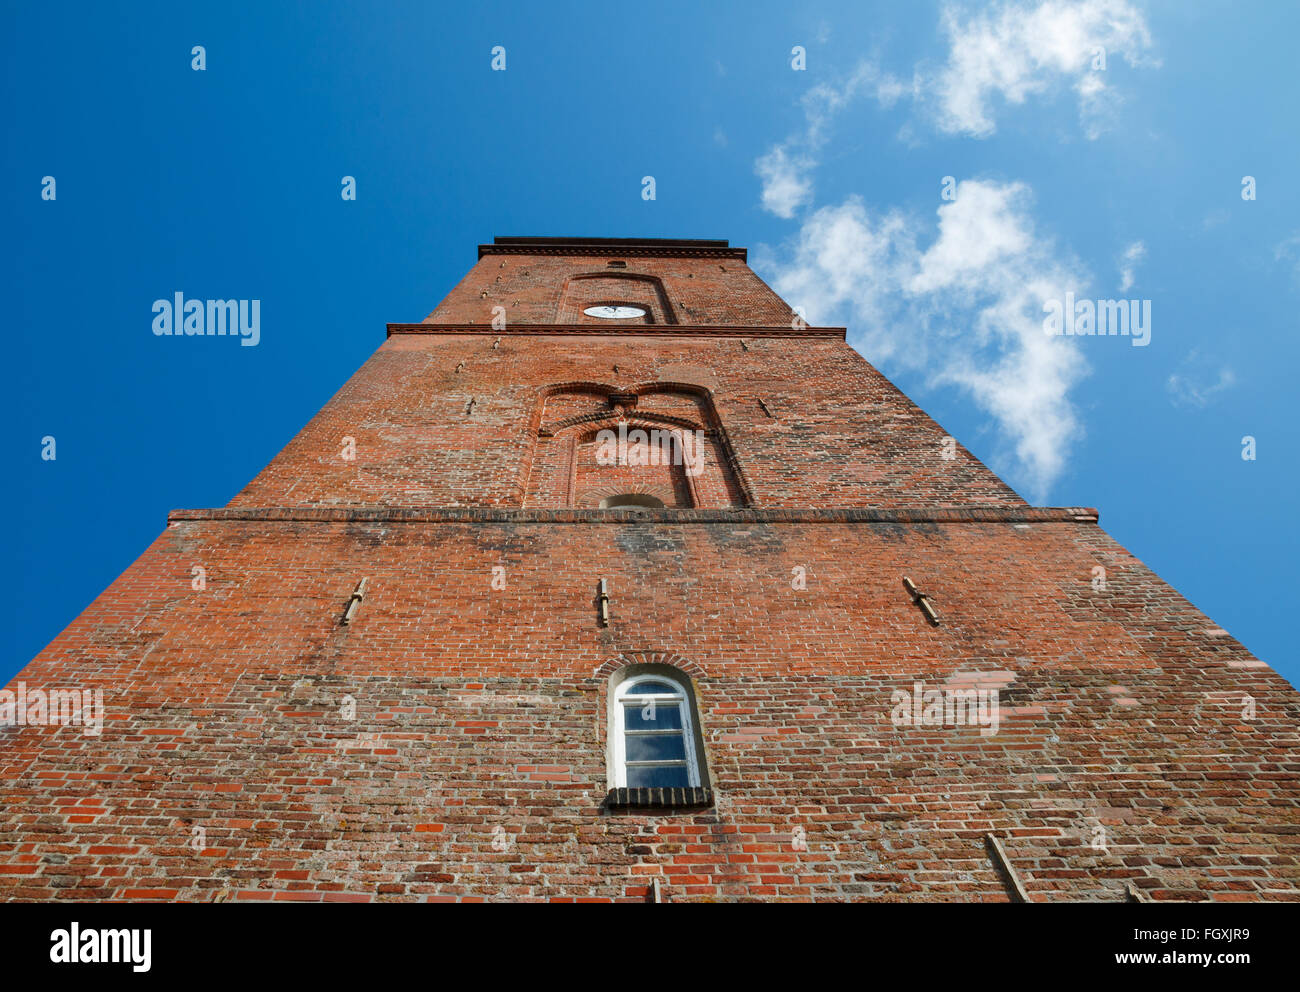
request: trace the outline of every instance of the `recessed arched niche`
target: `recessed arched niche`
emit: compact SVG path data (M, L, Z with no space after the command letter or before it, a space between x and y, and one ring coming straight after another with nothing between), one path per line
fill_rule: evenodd
M538 508L647 509L721 508L753 505L726 432L717 415L709 390L691 384L654 382L629 390L598 383L570 383L553 386L541 396L535 438L527 473L524 506Z
M616 269L607 269L603 271L575 274L565 280L561 293L556 322L564 324L597 323L658 324L677 324L676 313L659 277ZM587 313L590 308L611 305L643 311L640 315L612 320Z

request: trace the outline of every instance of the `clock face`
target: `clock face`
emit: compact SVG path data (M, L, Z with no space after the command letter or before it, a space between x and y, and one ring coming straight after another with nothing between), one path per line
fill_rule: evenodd
M625 319L645 316L646 311L640 307L621 305L597 305L585 309L584 314L595 317L609 319Z

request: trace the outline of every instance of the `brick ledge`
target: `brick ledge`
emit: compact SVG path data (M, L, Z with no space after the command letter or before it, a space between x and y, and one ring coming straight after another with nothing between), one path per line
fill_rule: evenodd
M698 787L641 787L629 788L623 787L609 790L605 800L605 807L613 809L683 809L708 807L714 804L713 789Z
M856 523L868 524L953 523L1098 523L1100 513L1093 507L1020 507L974 506L966 507L918 507L889 509L855 508L805 509L785 508L607 510L603 509L532 509L480 507L411 508L387 507L246 507L174 509L167 515L168 522L191 521L234 521L352 523L502 523L645 524L789 523L795 524Z
M750 338L776 337L817 338L824 337L846 341L846 327L816 327L711 325L590 323L576 324L549 323L537 324L511 324L500 330L493 329L490 323L475 324L457 323L423 323L387 323L387 337L398 335L459 335L474 334L503 337L534 335L635 335L662 336L700 336Z

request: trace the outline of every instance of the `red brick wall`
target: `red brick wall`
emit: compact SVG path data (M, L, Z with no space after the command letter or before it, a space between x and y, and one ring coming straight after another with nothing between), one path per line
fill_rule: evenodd
M0 899L168 898L201 900L642 899L653 877L667 899L1008 899L983 838L996 831L1034 900L1122 901L1128 880L1160 899L1297 899L1300 895L1300 766L1295 747L1300 695L1106 535L1090 511L1031 508L965 450L943 459L944 432L834 335L776 336L789 311L734 257L622 257L661 280L677 329L578 333L560 308L568 278L604 258L487 254L432 316L439 323L483 323L482 286L523 315L504 332L395 334L226 510L180 511L146 553L17 676L14 685L104 689L108 721L98 737L74 727L0 727ZM608 682L623 666L648 660L675 665L694 683L714 805L678 812L617 811L605 805ZM574 508L610 479L563 463L561 445L610 414L702 424L714 470L698 487L704 509L651 510L638 517ZM893 691L995 687L1003 715L996 735L968 726L897 726ZM931 596L941 622L932 627L901 585L906 574ZM364 576L370 586L350 626L339 623L350 594ZM610 625L597 621L597 583L607 580ZM341 458L345 436L356 439L356 460Z
M961 504L1024 505L1020 497L958 445L953 461L943 458L945 432L841 340L829 337L738 337L627 335L488 334L393 335L231 505L242 506L521 506L545 390L561 383L590 382L626 390L685 377L712 384L713 402L759 507L886 507ZM355 437L357 456L351 463L341 458L344 437Z
M648 257L614 251L606 255L555 255L485 254L425 321L446 324L491 324L494 307L503 306L508 324L548 324L599 320L580 317L581 309L612 297L654 307L656 322L689 325L751 325L790 326L793 316L791 308L752 272L742 259L727 257L688 258ZM660 308L653 284L625 278L638 275L655 280L667 297L676 320L668 321ZM627 261L626 269L609 269L609 260ZM597 277L592 284L583 285L583 276ZM610 286L611 278L622 277L617 288Z
M1006 848L1035 898L1119 900L1128 878L1163 898L1296 898L1300 848L1295 806L1297 694L1092 524L1025 512L1025 522L715 522L555 523L546 515L480 511L476 520L334 521L179 520L20 677L30 683L104 686L111 720L99 739L70 728L10 730L3 752L1 898L81 898L156 894L188 899L639 898L654 874L668 898L1007 898L983 847L984 832L1007 833ZM695 678L716 807L675 816L602 811L606 787L604 694L613 669L648 656L669 659ZM991 738L970 727L900 728L890 723L891 690L951 685L975 674L1002 688L1003 725ZM942 624L931 628L900 586L906 573L934 598ZM363 574L371 588L351 626L337 624L348 595ZM600 627L592 600L601 576L612 594L611 625ZM1108 592L1091 590L1092 566L1108 568ZM207 590L190 589L193 564L207 568ZM206 828L205 850L187 848L194 825ZM1256 720L1241 720L1243 695L1256 699ZM1108 852L1091 848L1097 825L1108 831ZM807 589L791 588L793 567L807 568ZM356 699L355 721L339 715L344 696ZM505 566L505 589L492 589L492 566Z

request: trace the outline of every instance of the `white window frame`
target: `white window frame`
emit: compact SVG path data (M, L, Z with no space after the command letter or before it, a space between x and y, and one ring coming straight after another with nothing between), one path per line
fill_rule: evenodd
M618 684L615 690L613 712L612 753L616 788L627 788L626 738L628 733L625 715L627 705L633 701L641 707L652 701L658 706L678 705L682 726L680 732L684 740L684 762L687 772L688 787L697 788L701 785L699 764L696 756L695 737L692 717L691 694L679 681L671 677L654 673L648 673L628 678ZM653 693L633 694L629 691L635 686L645 682L660 682L672 686L674 691L667 693ZM635 735L667 735L669 731L630 731ZM665 760L633 763L660 766L674 764Z

